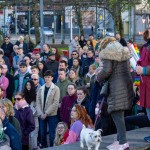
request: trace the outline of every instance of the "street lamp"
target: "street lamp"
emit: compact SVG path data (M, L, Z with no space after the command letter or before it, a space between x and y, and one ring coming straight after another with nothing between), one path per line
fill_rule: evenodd
M40 42L41 47L41 51L43 51L43 46L44 42L43 37L44 39L43 34L43 0L40 0L40 36L41 44Z

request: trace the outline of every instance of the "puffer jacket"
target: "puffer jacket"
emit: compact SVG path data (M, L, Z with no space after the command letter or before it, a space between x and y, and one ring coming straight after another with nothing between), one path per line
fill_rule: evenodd
M123 47L119 42L115 41L108 44L107 45L100 53L100 59L102 59L103 63L103 67L101 71L102 72L99 72L97 76L97 80L100 82L108 80L108 96L107 100L108 104L108 112L110 113L116 111L123 110L127 110L131 108L132 104L134 98L133 85L132 79L130 71L130 61L129 63L130 54L129 50L127 47Z

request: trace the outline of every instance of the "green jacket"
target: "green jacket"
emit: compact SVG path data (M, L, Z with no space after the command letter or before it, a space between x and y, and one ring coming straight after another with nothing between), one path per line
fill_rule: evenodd
M65 80L61 82L62 81L59 81L55 84L59 87L60 91L60 101L59 102L61 103L63 97L67 95L67 87L69 83L71 83L68 79L67 77Z

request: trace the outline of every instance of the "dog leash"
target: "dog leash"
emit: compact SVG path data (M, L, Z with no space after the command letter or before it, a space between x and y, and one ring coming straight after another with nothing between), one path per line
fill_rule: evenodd
M104 96L99 107L99 110L94 123L94 129L98 118L100 114L101 109L104 101Z

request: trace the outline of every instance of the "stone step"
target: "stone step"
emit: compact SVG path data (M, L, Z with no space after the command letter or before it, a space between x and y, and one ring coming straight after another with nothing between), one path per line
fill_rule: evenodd
M150 136L150 127L145 127L147 128L134 129L136 130L128 131L127 134L127 138L130 146L130 150L145 150L149 148L150 147L150 143L144 141L144 137L149 136ZM87 150L87 148L81 149L79 145L79 142L72 144L64 145L53 147L51 147L43 149L44 150ZM113 135L111 135L102 137L102 141L99 149L102 150L107 150L106 146L111 145L109 144L113 143L114 138L115 134Z

